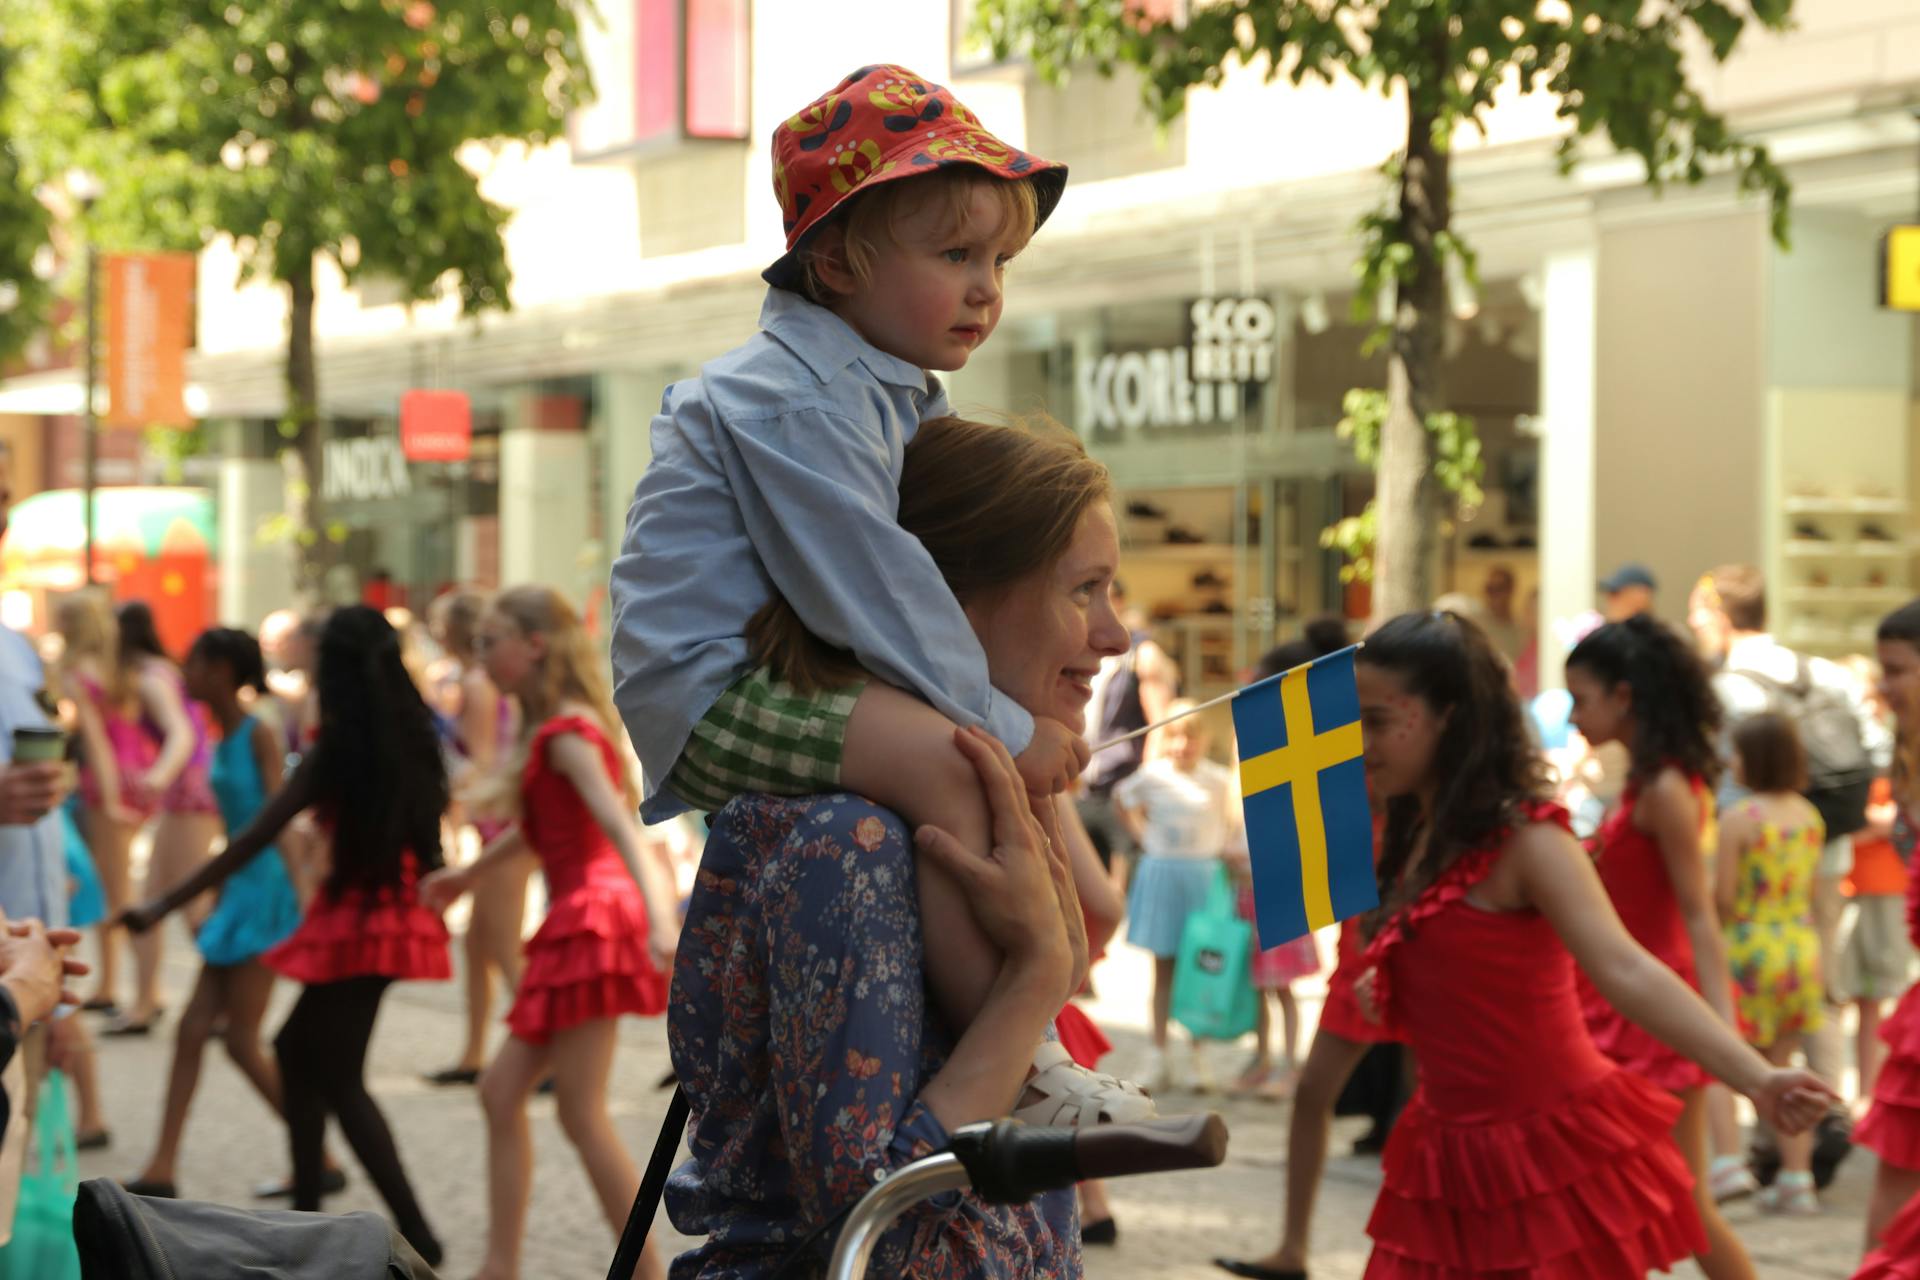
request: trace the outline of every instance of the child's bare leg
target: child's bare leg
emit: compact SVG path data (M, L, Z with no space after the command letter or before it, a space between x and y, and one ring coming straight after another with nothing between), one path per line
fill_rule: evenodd
M953 743L954 723L928 704L883 682L870 681L862 691L847 724L841 771L841 787L899 813L912 829L934 824L983 857L991 850L990 816L976 770ZM1001 966L1001 955L979 927L960 887L930 859L916 857L917 890L921 914L925 969L938 1009L955 1035L968 1026L983 1005Z

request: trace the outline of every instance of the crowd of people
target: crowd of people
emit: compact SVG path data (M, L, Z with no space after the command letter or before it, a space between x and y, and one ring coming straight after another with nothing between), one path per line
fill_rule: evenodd
M754 339L668 391L612 580L611 672L570 603L544 585L436 599L426 622L364 603L202 634L176 663L144 605L80 593L62 603L48 664L0 627L0 721L17 753L0 780L0 964L0 1052L54 1002L74 921L98 930L92 1010L105 1037L154 1034L164 920L186 919L203 962L181 1017L156 1145L129 1188L171 1198L206 1047L216 1036L286 1125L288 1168L262 1191L315 1211L347 1175L324 1140L330 1117L411 1248L430 1266L445 1256L365 1074L370 1039L392 984L453 977L446 909L466 898L466 1038L433 1083L476 1088L487 1148L484 1280L519 1276L534 1168L527 1099L547 1087L611 1231L625 1223L641 1177L607 1117L618 1018L660 1016L689 1112L688 1157L665 1183L665 1211L698 1244L671 1264L676 1277L766 1278L821 1243L852 1200L968 1123L1002 1117L1083 1128L1153 1117L1193 1070L1171 1019L1182 934L1228 876L1253 917L1231 742L1190 713L1172 666L1118 600L1119 533L1107 471L1062 429L956 416L934 372L961 369L999 321L1007 266L1050 216L1067 171L1000 142L944 90L897 66L864 67L775 130L774 169L787 235ZM1251 949L1242 979L1259 992L1255 1055L1234 1086L1291 1102L1281 1241L1268 1256L1217 1260L1253 1280L1303 1277L1334 1110L1360 1082L1382 1159L1369 1277L1631 1277L1693 1257L1716 1279L1754 1274L1719 1200L1756 1192L1771 1213L1810 1214L1849 1136L1835 1009L1861 1011L1857 1142L1878 1155L1862 1276L1920 1276L1920 997L1908 983L1917 910L1900 919L1920 794L1920 601L1881 623L1874 675L1796 655L1770 638L1758 573L1723 565L1693 588L1688 635L1655 619L1653 575L1632 565L1607 580L1607 610L1569 633L1565 691L1539 692L1543 656L1505 573L1486 595L1383 621L1365 636L1356 678L1382 906L1341 926L1317 1026L1303 1059L1295 984L1321 967L1312 938ZM1084 1249L1118 1239L1106 1192L1095 1182L1008 1206L963 1193L918 1204L878 1241L873 1269L945 1280L1080 1276ZM1100 1071L1108 1040L1072 1001L1120 928L1154 959L1148 1087ZM86 1016L53 1019L46 1053L76 1080L83 1146L108 1142ZM1347 623L1324 619L1262 659L1248 680L1288 670L1348 644ZM667 844L640 824L707 815L700 871L683 889ZM80 781L62 825L62 766L19 757L19 741L66 727ZM267 1053L260 1027L280 977L300 988ZM531 871L544 883L544 920L522 938ZM496 980L512 991L500 1044L489 1033ZM1760 1140L1744 1151L1735 1095L1751 1103ZM635 1276L667 1274L658 1246L640 1251ZM136 892L133 850L144 829L153 849Z

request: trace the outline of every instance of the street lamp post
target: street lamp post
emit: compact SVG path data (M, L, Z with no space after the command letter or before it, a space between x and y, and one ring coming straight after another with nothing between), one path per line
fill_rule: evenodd
M84 582L89 587L95 582L95 500L98 430L95 396L98 351L97 334L97 250L90 238L86 248L85 279L85 330L83 442L83 476Z
M89 587L96 581L94 522L98 428L95 400L98 348L97 248L86 216L103 192L102 184L94 174L82 168L74 168L65 173L66 190L78 206L86 239L85 258L85 280L83 424L83 582Z

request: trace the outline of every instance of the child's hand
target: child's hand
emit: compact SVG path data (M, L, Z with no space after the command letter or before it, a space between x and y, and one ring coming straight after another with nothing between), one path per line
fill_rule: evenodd
M431 872L419 881L418 895L421 902L428 910L441 915L461 896L470 888L468 876L463 868L441 867Z
M1033 736L1027 748L1014 758L1014 764L1030 793L1037 796L1051 796L1066 791L1085 768L1090 760L1090 749L1084 738L1061 722L1047 717L1035 717Z
M1376 996L1376 970L1370 967L1356 978L1353 987L1353 991L1357 1005L1367 1021L1376 1025L1382 1025L1383 1020Z
M1830 1088L1816 1076L1803 1070L1779 1068L1768 1072L1760 1087L1750 1095L1761 1118L1777 1132L1790 1136L1805 1132L1824 1116L1836 1099Z

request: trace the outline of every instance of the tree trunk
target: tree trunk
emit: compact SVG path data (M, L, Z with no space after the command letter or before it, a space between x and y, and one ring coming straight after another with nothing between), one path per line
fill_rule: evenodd
M321 450L313 325L315 290L310 258L286 282L291 293L286 368L287 411L284 422L291 439L281 453L287 510L293 534L296 567L296 592L302 606L310 609L321 604L331 545L325 535L323 503L319 488Z
M1434 114L1415 105L1410 107L1408 142L1399 193L1399 214L1413 253L1411 275L1398 288L1390 347L1387 386L1388 412L1382 430L1377 487L1378 520L1373 605L1375 620L1429 607L1433 598L1432 572L1439 510L1427 416L1443 407L1441 352L1448 315L1445 271L1435 243L1450 221L1450 182L1447 151L1434 142Z

